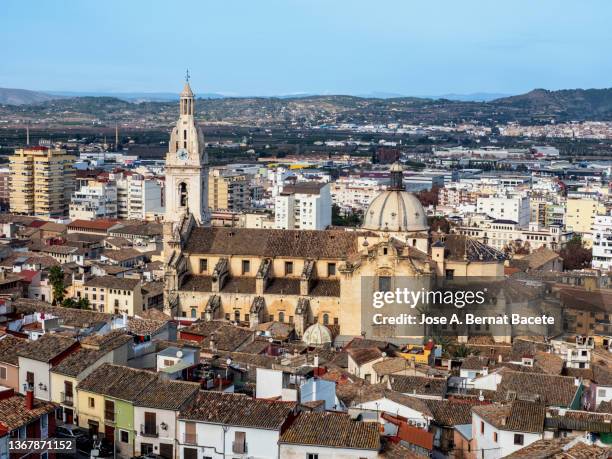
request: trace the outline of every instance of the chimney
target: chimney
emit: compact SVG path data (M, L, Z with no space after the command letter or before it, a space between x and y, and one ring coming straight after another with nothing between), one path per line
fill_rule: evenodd
M25 397L25 409L28 410L32 410L34 405L34 394L33 389L29 388L26 390Z
M504 426L506 425L506 418L505 416L501 418L501 425Z
M316 369L319 365L319 357L320 356L316 355L314 357L314 366Z

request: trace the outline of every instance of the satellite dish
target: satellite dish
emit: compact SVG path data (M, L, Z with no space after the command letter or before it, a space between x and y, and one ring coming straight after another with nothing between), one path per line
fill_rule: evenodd
M176 357L178 358L182 358L183 356L183 352L182 350L178 350L176 353Z

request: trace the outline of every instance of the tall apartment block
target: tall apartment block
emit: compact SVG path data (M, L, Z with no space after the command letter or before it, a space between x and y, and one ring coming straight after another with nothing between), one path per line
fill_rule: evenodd
M250 188L250 177L246 174L237 173L223 169L216 168L209 171L208 204L209 208L215 210L220 210L239 211L249 207L251 201Z
M68 215L69 204L75 183L74 156L61 149L53 149L40 146L16 150L10 158L10 211L17 214L32 215L42 217L60 217Z

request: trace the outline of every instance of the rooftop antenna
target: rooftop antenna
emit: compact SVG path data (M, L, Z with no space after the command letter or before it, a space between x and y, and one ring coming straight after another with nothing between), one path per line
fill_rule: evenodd
M26 145L28 145L29 147L30 142L29 125L29 120L26 125Z
M115 150L118 151L119 143L119 138L118 123L116 123L115 130Z

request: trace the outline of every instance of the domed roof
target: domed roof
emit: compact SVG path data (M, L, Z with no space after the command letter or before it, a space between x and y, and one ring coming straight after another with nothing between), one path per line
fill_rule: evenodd
M373 200L367 210L362 227L369 230L380 231L410 232L425 231L429 229L425 211L418 199L412 194L405 191L389 190L381 193Z
M332 334L329 329L325 326L319 323L315 323L306 329L303 336L302 341L309 345L321 345L333 342L332 341Z
M376 196L368 208L364 217L364 222L361 228L376 231L411 232L428 231L427 217L424 209L419 200L413 194L406 191L403 184L403 166L399 163L394 163L390 169L391 177L391 185L389 189Z

